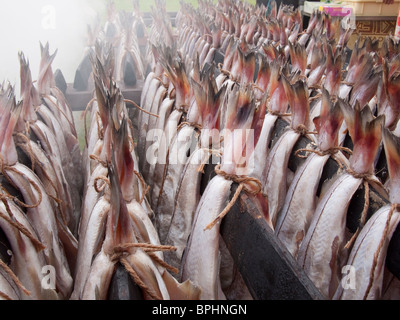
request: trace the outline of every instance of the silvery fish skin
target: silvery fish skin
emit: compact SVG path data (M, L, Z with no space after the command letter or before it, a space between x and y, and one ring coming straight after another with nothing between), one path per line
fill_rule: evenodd
M339 275L343 261L342 251L346 241L345 237L346 219L347 210L352 197L362 182L362 179L356 178L346 172L337 177L329 189L320 200L317 206L308 230L300 247L298 252L297 261L324 296L331 299L339 284Z
M151 71L147 76L145 80L143 85L142 92L140 100L140 105L143 106L144 104L144 102L147 96L147 92L149 88L150 84L152 80L156 75L157 74L153 71Z
M72 290L73 281L62 245L59 242L57 225L50 201L40 181L32 171L22 164L17 163L12 167L19 173L9 170L6 171L24 197L24 201L29 204L36 204L39 199L39 194L26 178L28 178L36 184L42 195L40 204L36 207L27 209L28 218L37 232L40 240L46 247L44 251L47 263L54 266L56 270L57 283L56 284L62 296L69 297Z
M150 162L150 166L149 171L147 175L147 180L146 180L149 185L153 184L155 168L158 160L158 153L161 146L165 141L164 130L165 124L171 112L175 100L168 98L164 99L160 107L159 117L156 122L155 131L152 136L148 136L147 139L151 139L155 143L150 146L146 153L146 157ZM152 150L154 146L155 151Z
M153 261L145 252L139 249L134 252L127 257L128 262L148 288L154 292L159 297L163 300L170 300L168 290L162 277L162 274Z
M46 264L45 258L42 252L38 252L33 243L16 228L4 220L0 218L0 226L6 235L12 251L12 259L10 267L24 286L31 294L28 296L21 292L21 299L27 299L38 300L43 299L41 282L43 277L42 273L42 269ZM13 215L14 219L24 226L30 233L33 236L38 240L35 232L25 215L19 207L10 201L8 205ZM4 203L0 203L0 210L2 214L12 219L6 209Z
M71 109L68 107L67 111L61 110L62 102L59 101L56 96L50 95L46 95L42 97L44 103L52 112L55 118L59 121L62 126L62 131L65 137L69 133L70 133L77 137L76 128L75 130L74 120ZM65 96L64 98L63 100L65 100Z
M87 184L84 192L82 204L80 221L79 228L79 237L82 237L87 228L91 213L93 208L96 204L99 198L99 193L95 189L94 185L96 177L102 176L106 176L108 172L107 168L99 164L93 172Z
M38 114L40 114L44 120L46 118L46 125L51 128L57 141L60 151L65 156L66 160L69 164L67 168L62 160L63 166L63 172L74 172L74 174L72 175L68 173L64 174L70 187L71 198L73 209L70 214L71 222L71 229L75 234L77 229L79 217L79 213L81 205L80 197L80 193L82 186L83 181L81 171L81 162L75 164L72 160L72 156L68 151L68 147L64 136L62 133L62 127L58 121L50 111L50 110L42 105L37 109Z
M111 259L110 255L105 253L103 248L96 256L91 267L91 269L86 282L83 289L80 299L83 300L106 300L110 284L115 267L115 263Z
M70 187L66 181L63 171L59 162L53 157L46 155L39 145L31 140L27 141L21 141L17 138L16 142L17 146L23 150L31 158L30 160L33 164L34 171L38 176L42 182L48 194L61 200L60 209L67 220L73 218L70 196Z
M363 299L372 300L382 299L383 280L385 268L386 253L391 238L400 220L400 214L395 210L390 218L391 204L381 208L370 217L358 235L352 248L346 264L353 268L355 278L351 286L344 288L343 284L338 287L333 299L350 300L359 300ZM386 230L386 224L389 220L388 228ZM383 245L381 245L381 239L384 239ZM377 253L377 261L374 260Z
M224 208L228 199L230 189L232 182L220 176L215 176L208 184L204 192L196 211L191 232L186 250L183 257L182 264L181 280L185 281L189 279L197 286L201 289L200 299L225 299L224 294L222 292L218 274L219 272L219 222L210 230L205 230L206 226L215 219Z
M143 208L137 201L133 200L133 201L127 203L127 208L132 220L138 231L136 235L139 239L144 242L149 243L156 245L160 245L161 243L159 239L159 236L156 229L147 212ZM163 259L163 252L154 252L162 259Z
M174 206L171 220L166 237L165 243L175 246L178 249L173 253L166 252L167 262L179 268L183 252L185 250L191 229L195 212L201 197L200 192L201 173L197 171L202 163L206 163L211 155L209 151L199 147L191 156L186 164L177 187L176 194L174 201Z
M277 219L275 229L275 233L292 255L296 258L299 247L307 231L315 210L317 200L316 195L317 189L324 165L329 158L329 155L321 156L312 153L307 159L301 167L297 170L288 190L282 209Z
M182 116L182 111L173 110L166 121L164 129L164 136L159 148L157 162L155 166L154 174L153 179L153 186L151 200L151 207L155 208L160 195L162 181L167 160L168 149L170 145L176 134L176 130L178 126L180 120Z
M279 211L283 205L285 198L287 186L286 178L287 178L288 163L290 155L295 144L300 136L300 134L288 128L282 135L270 151L268 157L268 162L262 174L261 181L263 185L263 192L268 195L269 207L269 214L273 225L275 225Z
M71 296L71 299L80 299L82 293L86 282L89 275L93 257L97 255L96 250L99 246L99 242L102 238L104 233L105 225L110 208L110 202L103 195L96 203L91 213L84 232L80 235L76 266L76 271L74 279L74 290Z
M278 118L278 116L267 113L264 119L259 139L254 151L252 155L254 165L254 169L250 173L251 176L256 178L261 179L262 175L262 171L263 171L267 164L269 152L269 144L271 140L271 134L275 124Z
M146 180L150 172L149 173L150 164L148 160L147 157L147 152L150 146L151 141L153 140L154 132L152 129L154 129L157 123L158 118L154 116L150 116L148 120L148 124L147 133L145 140L144 154L143 155L147 159L143 163L141 172ZM151 107L150 112L157 115L159 114L159 110L168 91L164 86L160 86L157 91Z
M0 301L3 300L21 300L22 296L19 289L12 278L0 268Z
M142 170L145 159L145 151L146 137L148 126L148 122L150 115L146 113L141 112L139 116L140 120L138 126L139 124L138 131L138 140L137 151L139 155L139 169ZM148 92L141 108L149 112L153 103L155 97L158 89L161 83L157 78L153 78L149 86Z
M166 171L162 181L162 191L159 196L157 203L157 210L156 214L158 223L157 227L160 235L160 240L164 242L171 220L176 192L176 188L178 185L180 176L188 159L186 154L192 144L193 135L195 134L195 127L188 125L184 125L177 133L174 139L172 140L168 150L169 154L166 167Z

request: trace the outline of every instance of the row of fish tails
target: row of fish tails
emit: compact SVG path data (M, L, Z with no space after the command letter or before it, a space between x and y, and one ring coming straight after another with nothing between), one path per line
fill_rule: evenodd
M334 17L317 11L312 14L308 27L303 31L299 11L286 5L277 9L274 1L270 12L263 6L253 7L242 1L220 1L216 4L201 0L198 10L184 3L176 17L177 35L173 34L167 23L160 16L152 30L154 34L152 46L156 63L146 80L142 97L142 108L158 116L142 114L142 150L149 151L145 141L147 132L156 127L166 134L156 153L150 154L154 162L143 175L152 182L150 202L155 214L156 226L162 243L176 245L177 251L167 255L167 261L181 270L181 280L191 280L202 289L201 298L247 298L249 294L241 279L233 276L234 267L219 236L219 225L222 214L226 214L232 181L237 182L254 200L275 232L326 298L378 298L395 296L398 280L384 268L384 259L389 241L398 221L395 206L396 174L398 123L398 47L392 37L387 36L382 47L367 37L362 44L359 37L352 52L346 46L354 30ZM346 217L350 201L357 190L373 188L389 203L387 208L367 217L368 200L357 233L350 233L346 225ZM362 265L357 260L370 261L364 278L357 276L355 289L344 290L340 282L342 267L347 264L354 266L357 274ZM254 139L251 143L244 137L224 136L214 140L207 129L254 130ZM203 165L209 162L211 156L218 163L217 174L200 194L200 184ZM295 155L307 159L293 172L288 165L296 143L304 137L310 144ZM375 175L378 157L386 156L390 176L384 180ZM331 179L321 181L322 172L329 159L335 160L339 169ZM274 136L277 122L288 124L278 137ZM367 249L362 257L358 252L374 241L375 249ZM244 165L231 160L245 158ZM249 153L245 154L246 145L252 145Z
M18 103L14 88L9 84L3 83L0 90L1 118L1 216L0 223L9 247L9 255L5 255L1 261L0 294L2 299L31 299L35 300L48 299L68 299L73 289L73 275L75 271L78 246L77 233L81 203L81 192L83 185L81 166L82 159L72 112L63 94L56 86L51 64L57 53L50 54L48 42L44 47L41 43L41 57L37 81L33 81L28 60L23 53L19 53L21 90ZM54 280L48 287L43 285L43 269L50 266Z
M172 246L162 245L153 223L154 215L148 199L149 188L142 174L143 170L142 164L136 153L141 147L141 124L151 120L159 120L158 109L153 112L146 111L147 99L141 100L140 115L136 123L138 131L134 130L126 104L134 102L126 100L118 86L118 79L115 72L115 52L109 42L99 37L96 41L97 45L90 55L93 73L95 92L91 105L91 124L87 131L87 143L84 150L85 185L79 232L79 246L77 260L79 271L75 273L74 290L70 299L109 299L113 278L119 268L125 271L129 276L133 291L130 299L196 299L199 295L199 288L189 281L179 282L171 275L178 271L164 261L164 252L177 249ZM142 91L147 91L146 83ZM155 74L153 70L149 75Z
M169 273L171 269L164 261L163 251L174 249L160 244L158 235L151 220L152 212L145 197L146 186L138 168L138 163L134 147L132 128L124 99L112 76L113 70L102 62L110 60L96 52L92 57L92 62L96 93L94 107L99 116L94 129L89 131L94 133L98 138L96 147L85 160L87 164L95 160L95 165L87 166L88 181L85 187L85 194L82 212L79 238L80 242L77 263L80 269L76 274L72 299L108 299L111 281L119 263L128 272L136 288L135 299L188 299L196 297L198 289L189 282L179 284Z

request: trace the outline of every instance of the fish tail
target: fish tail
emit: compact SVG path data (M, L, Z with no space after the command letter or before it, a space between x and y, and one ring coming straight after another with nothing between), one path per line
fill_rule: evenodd
M283 83L286 95L292 112L292 116L291 127L295 130L302 125L308 127L309 109L308 89L306 82L301 79L292 84L290 82L284 75L282 75Z

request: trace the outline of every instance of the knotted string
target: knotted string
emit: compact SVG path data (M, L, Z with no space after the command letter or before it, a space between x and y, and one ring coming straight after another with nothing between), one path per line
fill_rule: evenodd
M375 277L375 271L377 264L379 255L382 248L387 237L389 227L391 219L394 213L395 212L399 212L400 208L400 204L392 204L387 218L383 235L374 254L374 258L372 267L370 272L369 283L363 299L366 300L372 287Z
M222 155L222 151L217 149L203 148L201 148L205 151L209 153L209 155L208 160L211 155L215 155L219 157L223 156ZM207 163L208 159L206 162L200 164L197 170L197 172L205 174L204 173L204 168Z
M176 251L177 248L173 246L162 245L158 245L146 243L126 243L124 244L116 245L113 249L111 255L111 260L115 262L118 261L123 265L132 278L136 284L152 298L156 300L162 300L162 297L161 297L144 283L141 279L137 273L131 266L126 256L131 254L130 249L133 248L140 248L145 252L157 263L158 263L165 268L176 273L180 272L177 269L169 265L164 261L157 257L153 252L160 251Z
M317 134L317 132L315 131L308 131L308 129L305 125L301 124L296 127L298 128L293 129L295 132L299 134L305 136L303 135L312 134Z
M111 190L111 185L109 179L105 176L100 175L94 179L94 188L97 193L98 193L102 192L105 188L106 184ZM102 180L106 183L103 184L99 187L97 183L99 181L97 180Z
M288 117L292 115L291 113L281 113L277 111L272 110L267 104L267 107L266 108L268 113L275 116L282 117Z
M213 228L230 210L236 202L241 192L244 191L249 194L256 195L262 191L262 186L261 182L257 179L252 177L246 176L241 175L229 174L225 172L220 169L220 163L215 168L215 172L219 175L238 184L239 185L232 199L221 213L210 223L206 226L204 230L209 230Z
M352 168L347 168L347 173L353 176L354 178L363 180L364 192L364 203L362 213L361 211L360 223L356 231L348 242L345 246L345 248L350 248L353 244L359 233L364 225L365 224L369 206L370 190L369 183L371 182L375 182L374 177L374 175L367 173L358 173L351 169Z
M348 148L340 146L336 146L338 147L333 147L329 149L324 151L317 149L302 148L297 150L296 149L295 155L298 157L303 159L308 157L308 155L301 155L300 152L305 152L314 153L320 156L330 155L337 163L342 170L343 166L343 165L340 161L335 155L340 151L344 151L350 154L351 155L352 154L352 150Z
M223 67L222 63L218 63L218 68L222 74L223 74L228 77L228 78L233 79L233 77L231 73L227 70L223 69Z
M142 203L146 195L149 191L151 187L147 185L146 187L146 184L143 178L139 172L135 170L133 170L134 173L138 178L142 186L143 192L139 201L140 205Z
M15 189L19 190L19 189L8 175L7 171L11 171L24 177L33 187L37 192L39 197L38 202L32 205L29 205L23 202L16 197L10 195L9 197L13 199L16 203L23 207L28 208L35 208L39 206L42 201L42 192L39 186L31 179L22 173L12 166L6 165L4 164L4 160L2 156L0 154L0 171L2 175L6 178Z
M132 100L126 99L124 99L125 104L126 103L130 103L131 104L141 111L145 113L155 117L158 118L159 118L159 115L157 115L147 111L139 106L137 103Z

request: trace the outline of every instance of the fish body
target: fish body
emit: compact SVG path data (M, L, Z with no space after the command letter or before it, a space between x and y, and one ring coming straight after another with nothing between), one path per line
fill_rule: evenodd
M352 281L351 285L347 285L343 280L332 299L353 300L360 300L364 299L373 300L377 300L382 298L384 272L386 255L389 242L400 220L399 211L392 211L391 204L381 208L370 217L358 235L352 248L346 264L355 269L351 271L355 278Z
M28 217L38 234L40 241L47 247L44 251L47 263L54 266L56 270L57 282L57 286L63 296L68 298L71 293L73 281L66 258L64 250L58 239L58 231L56 219L54 215L50 201L41 182L32 171L22 164L17 163L12 167L16 170L7 170L8 174L23 196L26 203L31 204L36 204L41 197L40 203L36 207L27 209L27 213ZM38 189L35 188L30 181L33 181Z
M320 200L317 206L308 230L300 247L298 252L297 261L304 270L315 285L325 297L331 298L339 285L339 274L344 263L342 253L346 240L345 236L346 232L346 215L349 204L352 197L362 182L362 178L354 178L351 174L344 173L339 175L329 189Z
M176 192L176 196L174 200L174 206L171 221L166 238L165 243L175 246L178 250L166 255L171 256L167 261L175 266L180 266L183 252L185 250L191 229L195 212L201 197L200 192L201 174L198 170L200 165L207 162L210 156L209 151L199 147L191 156L186 164L181 176Z
M292 255L296 258L300 244L306 234L315 210L317 201L316 194L323 168L326 162L329 158L329 155L321 156L312 153L303 164L296 172L294 177L290 185L281 211L276 223L275 233Z
M287 189L287 174L289 157L295 144L300 136L300 134L289 128L279 139L269 153L267 166L264 169L262 176L263 192L268 195L269 207L269 213L274 226L275 225L279 212L284 202Z
M181 279L183 281L190 279L193 283L201 289L200 299L212 300L225 298L222 293L218 274L219 270L219 222L210 230L205 230L206 226L215 219L224 208L228 199L230 189L232 182L220 176L216 176L209 182L197 208L194 219L192 230L186 250L183 257Z

